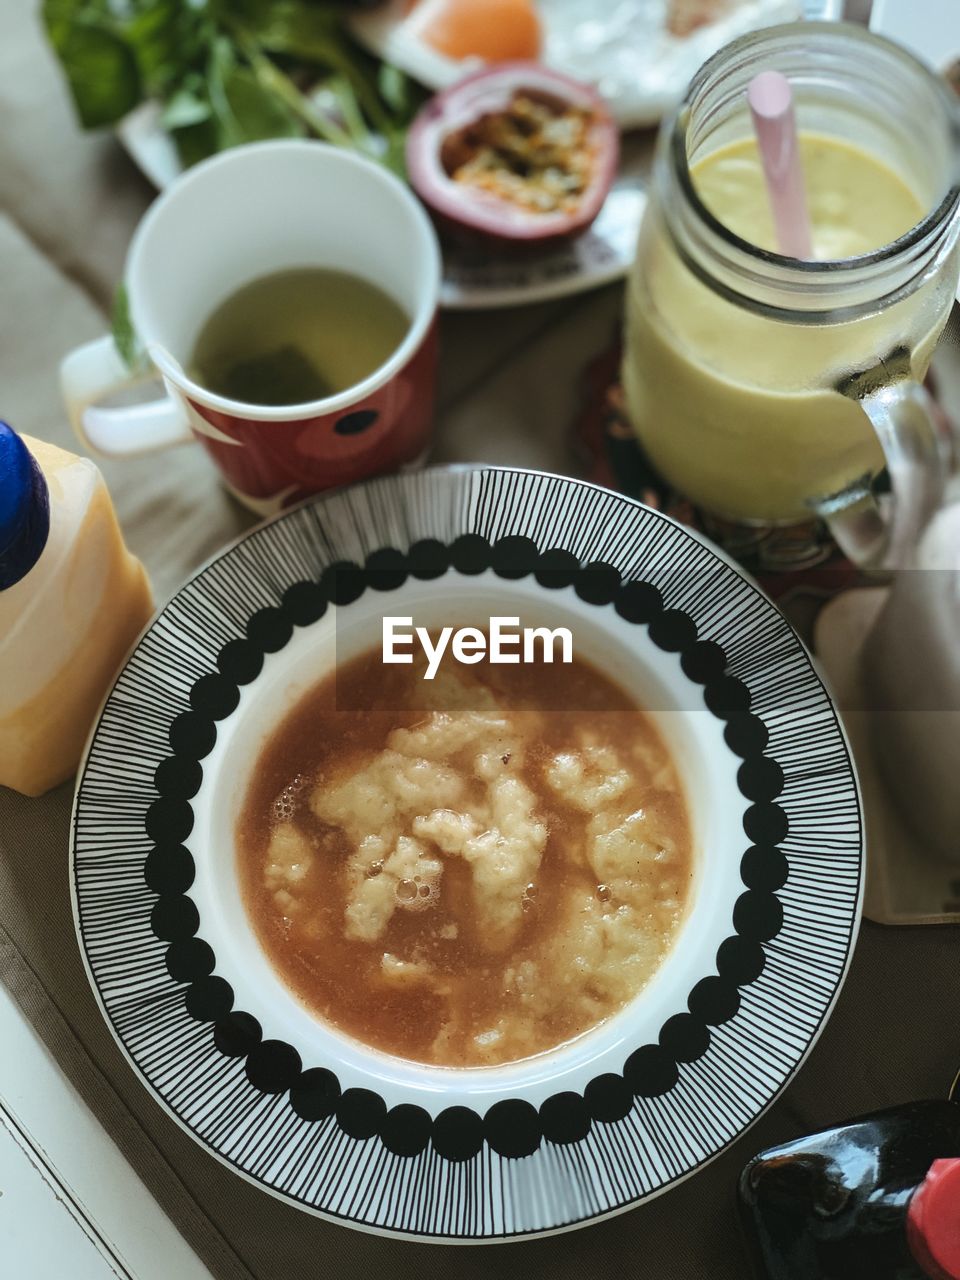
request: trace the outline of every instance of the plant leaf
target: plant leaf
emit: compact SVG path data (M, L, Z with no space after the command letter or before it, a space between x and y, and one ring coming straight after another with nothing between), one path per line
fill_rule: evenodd
M244 48L255 76L265 90L284 103L289 111L302 122L306 130L329 142L349 149L357 147L357 140L350 135L338 113L330 109L330 103L336 105L336 99L327 94L328 103L317 103L313 96L303 93L275 62L244 37Z
M212 115L209 119L200 123L175 129L171 132L182 166L187 168L217 153L220 148L220 141L216 123Z
M373 63L345 37L340 16L335 6L311 3L305 0L232 0L230 6L231 20L264 51L292 58L300 62L312 63L338 73L347 81L358 104L374 128L384 132L390 122L386 108L378 90ZM352 130L359 146L369 151L369 146L363 135L368 131L364 123L359 134Z
M419 107L422 97L414 88L413 82L402 70L390 63L382 63L379 69L377 79L379 93L388 107L399 117L404 120L410 119Z
M112 333L115 345L121 358L131 371L140 372L144 370L147 364L146 354L141 345L130 315L128 293L125 285L122 281L115 291L112 312Z
M162 128L172 131L188 128L211 119L213 113L209 99L204 92L198 92L195 88L184 85L168 100L159 118L159 123Z
M64 66L81 121L87 127L114 123L145 98L158 98L164 105L160 123L172 136L185 166L228 146L268 138L311 134L374 157L402 174L405 129L418 104L418 90L395 68L383 67L352 44L343 27L341 5L321 0L43 0L43 17L51 41Z
M238 27L265 50L327 65L338 65L344 54L344 41L339 16L330 5L307 3L302 0L229 0L225 13L227 22Z
M61 4L50 28L57 52L63 65L81 123L85 128L94 128L116 122L136 106L142 98L141 80L135 56L123 38L95 19L80 17L68 21Z
M238 62L232 44L222 36L214 44L209 73L210 101L216 121L221 147L228 147L275 137L303 135L303 126L280 98L261 83L252 71Z
M147 94L161 96L180 84L193 68L199 69L203 63L211 34L202 6L190 3L186 0L133 0L133 11L120 21L121 30L137 61Z

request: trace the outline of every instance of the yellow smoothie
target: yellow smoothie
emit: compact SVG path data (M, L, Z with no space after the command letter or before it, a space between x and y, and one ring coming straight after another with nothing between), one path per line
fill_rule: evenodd
M698 278L680 260L664 228L662 211L655 204L645 220L628 291L624 383L631 420L654 465L677 488L712 513L746 522L790 522L810 517L809 500L838 491L862 474L883 468L883 454L861 405L833 389L844 374L873 368L898 345L909 348L914 376L923 378L953 300L949 272L941 272L909 297L864 318L837 324L812 324L772 319L726 299ZM835 138L803 133L800 143L817 260L839 259L867 253L896 239L922 219L927 207L894 171L872 154ZM748 242L774 251L776 243L756 142L750 138L715 151L691 168L692 180L703 202L719 221Z
M922 219L925 209L919 198L891 168L861 148L824 135L800 134L799 145L808 201L815 260L841 260L878 249L898 238ZM692 167L691 174L698 195L713 215L737 235L755 245L776 252L778 248L756 140L749 138L720 149Z

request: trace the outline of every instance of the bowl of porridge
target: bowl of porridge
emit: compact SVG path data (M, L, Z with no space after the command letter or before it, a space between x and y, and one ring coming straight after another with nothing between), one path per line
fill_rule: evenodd
M464 1069L493 1086L499 1069L515 1080L593 1058L605 1040L625 1035L644 1005L666 997L691 961L710 915L734 910L735 888L724 902L716 869L725 861L714 838L714 867L705 854L710 819L732 808L726 829L739 836L746 800L735 795L736 762L721 748L723 727L672 687L674 656L638 643L631 624L580 600L573 589L553 593L534 582L446 573L432 583L411 583L388 597L370 591L293 637L285 653L249 690L250 709L214 749L215 780L198 815L199 837L210 851L195 884L205 918L221 925L223 954L249 977L252 1004L268 1007L290 1041L369 1060L372 1070L425 1085ZM449 647L429 680L427 654L407 643L411 663L383 663L383 617L407 617L436 644L443 627L471 630L480 661L458 662ZM524 632L540 631L530 662L494 663L489 656L490 618L514 622L519 656ZM563 627L571 635L569 662L553 640Z
M274 1196L347 1225L423 1239L492 1241L571 1228L640 1203L700 1169L757 1117L790 1078L820 1030L844 978L858 920L863 852L857 784L838 716L804 648L775 606L716 548L661 514L578 480L471 467L388 478L311 500L246 535L188 582L142 637L104 707L77 785L71 872L80 943L96 995L122 1048L163 1105L209 1151Z
M556 1049L606 1021L643 990L675 943L692 904L697 868L688 804L678 767L653 721L620 685L581 657L562 667L563 699L556 698L557 667L540 657L528 664L444 665L428 684L422 662L386 667L376 646L339 666L295 703L258 756L237 824L241 894L262 950L301 1003L316 1016L377 1050L444 1067L481 1067L511 1062Z

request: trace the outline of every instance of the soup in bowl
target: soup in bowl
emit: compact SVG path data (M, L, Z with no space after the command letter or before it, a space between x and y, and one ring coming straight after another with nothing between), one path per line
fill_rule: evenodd
M563 699L557 699L558 668L549 649L528 662L460 664L450 653L429 678L425 659L385 666L379 645L338 667L296 703L263 748L239 819L237 837L244 901L261 943L275 968L310 1011L375 1048L425 1062L457 1067L499 1064L555 1048L610 1017L642 990L672 945L685 916L694 870L687 805L674 761L650 720L614 680L578 657L561 667Z
M209 782L197 798L196 844L206 849L194 890L209 939L242 1004L270 1036L295 1045L302 1058L357 1069L378 1088L443 1088L445 1101L544 1080L554 1093L561 1075L577 1090L631 1045L653 1037L712 964L736 902L744 801L736 786L736 759L674 653L664 652L610 608L586 604L572 588L545 591L535 580L509 581L488 573L468 578L450 570L437 580L412 583L388 595L369 591L296 634L246 690L209 759ZM429 653L409 642L410 663L383 662L384 617L407 619L435 645L443 628L474 628L474 651L465 663L446 650L428 680ZM537 634L570 632L570 662L559 645L535 644L532 662L496 663L478 649L489 640L490 619L505 616Z

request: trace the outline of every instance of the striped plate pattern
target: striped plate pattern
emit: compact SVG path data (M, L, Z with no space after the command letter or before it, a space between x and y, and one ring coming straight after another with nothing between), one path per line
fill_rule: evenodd
M88 972L105 1017L126 1055L159 1100L196 1139L246 1178L302 1208L364 1228L427 1238L488 1240L561 1230L625 1209L689 1176L721 1151L770 1104L796 1071L831 1010L849 962L859 918L863 855L861 814L855 775L837 714L801 642L771 602L727 560L681 525L620 495L572 479L507 469L464 468L385 478L311 501L252 531L197 573L161 612L128 660L105 704L79 780L73 821L72 878L77 927ZM627 1098L626 1114L607 1114L603 1081L588 1100L594 1117L585 1136L553 1140L548 1125L531 1153L515 1159L484 1138L473 1153L454 1158L432 1139L404 1152L332 1115L305 1117L291 1106L288 1088L266 1091L251 1084L245 1059L218 1048L210 1021L190 1013L183 984L168 970L168 942L154 932L150 858L160 856L147 829L157 767L171 755L171 723L191 711L190 692L197 681L215 671L223 646L246 637L250 616L281 604L292 583L318 580L326 566L429 539L449 544L468 533L491 544L518 537L616 568L622 580L652 583L669 609L694 620L697 638L723 647L728 687L749 689L749 710L765 727L764 757L780 780L776 804L756 804L757 844L770 844L770 857L744 861L744 914L731 922L735 999L703 1029L703 1044L678 1056L674 1080ZM201 923L188 948L191 963L212 970Z

